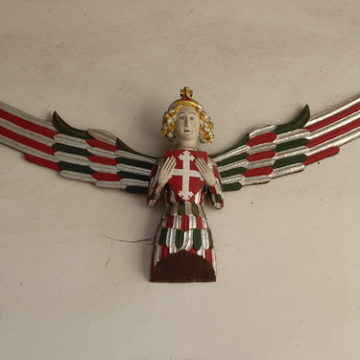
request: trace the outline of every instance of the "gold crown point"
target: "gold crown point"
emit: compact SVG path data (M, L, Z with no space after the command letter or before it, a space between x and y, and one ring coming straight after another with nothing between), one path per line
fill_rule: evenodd
M183 99L184 97L187 98L191 98L193 94L193 91L188 87L184 87L184 88L180 90L180 95Z

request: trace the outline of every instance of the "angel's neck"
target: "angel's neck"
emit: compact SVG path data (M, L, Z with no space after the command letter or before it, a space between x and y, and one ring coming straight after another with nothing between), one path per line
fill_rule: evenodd
M190 141L183 140L176 144L175 148L178 148L192 150L198 150L197 143L198 142Z

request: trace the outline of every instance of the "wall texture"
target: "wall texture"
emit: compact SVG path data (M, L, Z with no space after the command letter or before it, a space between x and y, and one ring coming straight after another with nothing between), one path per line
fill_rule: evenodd
M6 360L121 359L192 360L213 359L276 360L281 359L354 360L359 358L360 304L359 210L360 140L342 148L338 156L313 166L302 173L226 195L223 211L206 209L214 233L218 263L218 282L213 284L154 284L147 281L152 242L121 242L152 238L162 210L147 208L143 197L63 179L50 171L25 162L18 153L4 146L0 148L0 358ZM81 128L102 128L112 132L139 151L160 156L167 145L159 131L162 114L184 85L194 88L194 97L202 102L215 123L216 141L205 149L211 152L222 150L258 125L287 122L307 102L313 113L321 112L359 93L360 55L360 6L357 0L277 0L171 1L102 1L0 0L0 100L45 119L55 110L72 125Z

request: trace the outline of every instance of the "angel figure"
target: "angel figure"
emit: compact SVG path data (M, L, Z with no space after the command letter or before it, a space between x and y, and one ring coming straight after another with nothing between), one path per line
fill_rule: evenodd
M203 208L204 198L208 197L215 208L220 209L224 206L223 192L238 190L247 185L266 183L275 178L304 170L306 166L338 153L342 145L360 136L360 96L321 114L310 117L309 107L305 106L301 113L293 120L285 124L262 127L249 133L236 144L219 154L209 156L198 148L199 142L206 143L213 140L213 124L201 105L192 98L192 91L185 86L181 91L179 99L173 102L163 116L162 134L169 139L175 139L176 145L160 158L151 157L133 150L113 134L103 130L80 130L70 126L55 112L51 121L42 120L0 102L0 142L23 153L26 160L55 170L65 177L89 182L101 187L121 189L134 193L147 194L148 205L153 206L164 196L166 207L155 235L150 280L156 282L207 282L216 280L216 264L212 237Z

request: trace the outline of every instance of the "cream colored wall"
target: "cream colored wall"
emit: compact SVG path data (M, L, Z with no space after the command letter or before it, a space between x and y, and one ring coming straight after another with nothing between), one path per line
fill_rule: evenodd
M219 275L216 284L154 284L147 281L151 247L149 243L123 243L112 238L133 241L152 237L162 211L147 208L142 197L63 179L49 170L27 163L14 150L1 146L0 169L0 358L5 360L122 359L188 360L193 359L290 360L354 360L359 358L360 304L359 210L360 140L343 148L340 155L308 169L303 173L279 179L267 185L250 187L236 193L226 193L226 207L220 212L206 208L216 243ZM90 1L0 0L0 100L46 119L54 109L73 126L108 129L139 151L160 155L166 145L159 132L161 115L183 85L194 88L194 97L204 104L216 127L216 142L206 150L216 152L232 144L249 130L262 124L281 123L289 120L307 102L314 113L322 111L359 93L360 55L360 3L356 1L315 0L193 1Z

